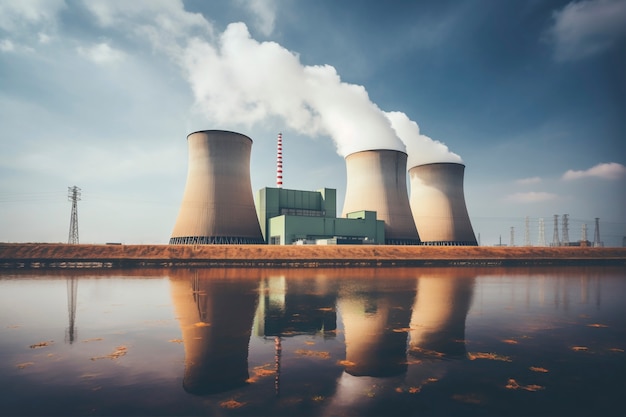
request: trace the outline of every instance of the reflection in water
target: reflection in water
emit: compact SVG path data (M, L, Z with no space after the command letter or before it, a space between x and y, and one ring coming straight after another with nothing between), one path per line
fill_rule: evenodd
M465 322L471 304L474 284L474 278L456 275L444 276L440 272L437 274L420 276L417 282L417 295L412 309L409 352L414 357L433 357L461 358L466 356L465 343Z
M385 377L404 373L407 368L406 354L407 332L410 316L410 309L414 299L414 291L409 290L404 286L389 286L389 279L382 279L366 278L350 281L342 286L337 306L342 318L345 334L346 354L345 369L350 375L359 376Z
M306 334L312 335L321 334L325 339L336 337L336 290L332 291L327 286L327 280L322 277L301 276L287 281L284 274L270 274L266 277L262 277L260 285L258 307L255 317L254 334L261 337L273 337L275 350L274 359L275 383L275 394L280 395L280 386L282 343L282 338Z
M271 275L261 280L259 303L255 319L256 336L277 336L281 337L305 334L321 334L326 338L335 338L336 316L335 305L337 296L336 291L332 292L326 285L326 280L308 276L297 279L286 280L284 275Z
M345 282L341 289L337 305L344 325L346 354L345 371L337 381L336 394L326 407L330 413L353 412L368 414L367 410L377 409L382 393L375 393L376 387L382 387L380 377L392 378L392 388L401 390L410 380L417 385L412 385L406 390L419 390L420 383L435 371L430 364L423 369L425 364L414 357L463 357L465 353L465 323L472 298L474 279L463 276L464 270L451 270L442 276L441 270L433 271L426 269L396 269L389 277L389 271L385 271L384 275L371 277ZM409 362L412 366L411 376L407 374ZM367 393L367 402L363 398L363 393ZM415 281L418 274L416 291ZM388 412L394 409L387 407ZM407 341L409 348L407 357Z
M67 292L68 314L68 328L66 332L65 340L71 344L74 342L76 335L76 328L75 324L76 308L77 293L78 281L78 277L71 275L66 279Z
M233 269L201 269L197 270L173 270L170 274L172 300L181 329L185 352L185 368L183 386L187 392L200 395L221 392L245 385L248 378L248 349L257 297L258 283L253 270Z
M484 268L244 269L84 271L28 271L0 275L0 384L3 388L3 410L5 415L238 415L365 415L614 415L622 405L626 329L625 308L626 274L622 268ZM117 346L129 346L128 355L97 361L89 359L111 352ZM53 342L65 329L73 345ZM79 344L76 329L79 320L81 335L95 336ZM473 360L456 360L471 352ZM184 346L173 343L183 334ZM272 395L280 381L280 396Z

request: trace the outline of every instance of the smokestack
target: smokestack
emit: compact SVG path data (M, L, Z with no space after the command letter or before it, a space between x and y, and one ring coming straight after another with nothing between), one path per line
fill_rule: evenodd
M264 243L254 204L250 175L250 157L252 141L249 137L238 133L218 130L208 130L191 133L188 137L189 160L187 181L179 213L169 244L260 244Z
M431 163L412 167L409 171L411 188L410 203L413 218L423 244L428 245L477 246L477 241L468 214L464 197L463 182L465 165L458 163Z
M277 144L277 177L276 182L277 188L282 188L283 182L283 176L282 153L282 133L278 133Z
M411 245L420 243L420 239L412 216L407 192L406 173L407 153L395 150L378 149L352 153L345 157L347 170L347 185L342 217L346 217L348 213L364 210L377 211L377 218L385 222L385 244Z

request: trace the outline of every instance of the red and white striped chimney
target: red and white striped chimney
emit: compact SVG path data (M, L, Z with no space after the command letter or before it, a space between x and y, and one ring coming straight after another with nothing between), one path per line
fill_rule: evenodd
M283 176L282 153L282 133L278 133L277 144L277 171L276 182L277 188L282 188L283 182Z

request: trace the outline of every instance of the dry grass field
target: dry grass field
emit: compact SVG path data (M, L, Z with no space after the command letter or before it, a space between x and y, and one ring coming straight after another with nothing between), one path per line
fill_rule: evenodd
M290 246L258 245L103 245L81 244L77 245L33 243L16 244L0 243L0 260L111 260L122 259L165 260L248 260L252 261L269 260L452 260L476 260L487 259L491 260L582 259L601 259L626 260L626 248L560 247L460 247L360 245L320 246L316 245Z

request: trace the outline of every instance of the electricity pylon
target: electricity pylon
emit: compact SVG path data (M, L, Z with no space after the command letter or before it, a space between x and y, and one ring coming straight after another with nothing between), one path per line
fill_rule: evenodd
M79 244L78 216L77 209L77 203L81 198L81 189L76 186L68 187L68 200L72 202L72 206L70 224L68 242L68 244Z

